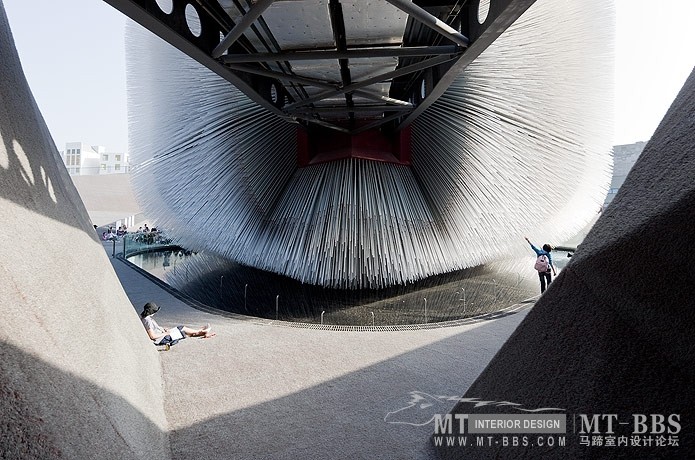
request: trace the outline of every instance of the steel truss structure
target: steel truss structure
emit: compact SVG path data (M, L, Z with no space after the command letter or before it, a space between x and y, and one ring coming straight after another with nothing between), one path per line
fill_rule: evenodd
M384 125L395 131L407 126L442 94L459 74L536 0L498 0L491 2L472 0L393 0L366 2L362 1L232 0L104 0L233 84L247 96L271 112L285 119L350 133ZM310 35L282 25L288 17L322 31Z
M338 288L378 288L484 263L526 249L522 237L556 241L572 236L594 217L610 182L612 131L612 4L603 0L568 2L559 0L417 1L374 0L370 1L307 0L246 2L242 0L106 0L167 42L131 23L127 37L131 158L138 165L133 181L145 212L192 250L210 251L241 263L293 277L304 282Z

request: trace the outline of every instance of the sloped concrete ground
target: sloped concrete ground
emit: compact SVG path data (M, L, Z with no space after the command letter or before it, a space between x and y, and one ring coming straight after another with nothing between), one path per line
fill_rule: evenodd
M218 459L377 459L381 458L418 459L432 458L434 454L428 440L433 431L432 416L450 411L463 390L480 372L525 315L526 310L495 320L463 326L417 331L383 332L347 332L266 325L267 320L240 319L214 315L195 309L155 284L121 260L113 259L114 267L137 311L149 300L162 306L156 320L165 327L181 324L195 326L211 323L218 336L207 339L188 338L160 354L165 384L165 401L172 451L175 457Z
M695 447L695 431L693 422L695 362L694 356L695 312L693 249L695 238L695 71L687 81L631 171L616 197L599 219L570 262L479 378L466 394L497 401L512 401L530 406L564 408L570 421L578 414L616 414L616 436L666 438L676 436L678 446L659 446L654 439L647 445L614 447L580 445L580 427L568 425L567 447L550 449L534 446L510 448L497 445L485 449L441 448L439 453L443 459L472 458L689 458ZM603 438L608 428L602 417L603 425L583 434ZM646 415L648 431L634 425L634 414ZM459 414L471 413L471 407L461 403L453 412ZM652 423L652 415L664 418L663 426ZM667 420L676 415L677 427Z
M61 161L25 80L0 1L0 205L0 457L11 459L91 458L120 459L170 458L164 410L160 363L128 301L91 226L87 213Z

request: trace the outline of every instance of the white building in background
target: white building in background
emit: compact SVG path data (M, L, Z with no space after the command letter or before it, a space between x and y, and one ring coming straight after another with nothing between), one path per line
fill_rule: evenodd
M641 154L647 142L638 142L633 144L617 145L613 147L613 151L614 163L612 180L611 185L604 203L604 206L609 204L613 199L624 182L629 172Z
M61 153L61 157L70 175L97 175L102 174L125 173L130 171L128 153L108 152L105 146L91 146L82 142L70 142L66 143L65 150Z
M101 174L126 173L130 171L129 159L127 153L106 152L104 147L96 146L104 150L99 150L101 157L100 164Z

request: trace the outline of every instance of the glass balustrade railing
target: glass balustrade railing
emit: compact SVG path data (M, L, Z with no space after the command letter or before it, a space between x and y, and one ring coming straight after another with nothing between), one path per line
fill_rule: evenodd
M125 258L139 253L148 252L155 252L175 246L170 238L163 232L145 232L128 233L124 235L111 237L103 242L107 247L111 246L111 253L112 257L120 256Z

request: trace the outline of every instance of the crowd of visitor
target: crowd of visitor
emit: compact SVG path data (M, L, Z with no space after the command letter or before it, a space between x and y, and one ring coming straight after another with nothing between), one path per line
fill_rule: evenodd
M122 225L115 229L110 225L107 230L102 232L101 237L102 241L118 241L127 235L134 241L137 242L149 244L158 243L166 243L167 238L156 227L150 228L145 224L139 227L137 231L133 232L129 232L126 225Z
M121 225L117 230L114 230L112 226L109 226L107 231L102 232L101 237L103 241L117 241L123 236L127 233L127 228L125 225Z

